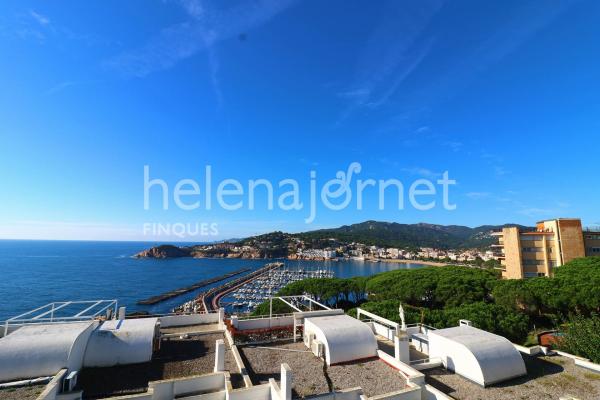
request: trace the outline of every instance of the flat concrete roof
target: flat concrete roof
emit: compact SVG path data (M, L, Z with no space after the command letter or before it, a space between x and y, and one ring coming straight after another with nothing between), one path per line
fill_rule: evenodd
M147 392L149 382L158 380L178 378L205 374L213 372L215 356L215 342L219 339L225 339L222 333L198 335L189 339L177 339L163 340L159 351L155 353L151 361L132 365L120 365L112 367L84 368L80 373L78 380L78 389L83 390L85 399L97 399L112 396ZM225 358L225 369L230 372L232 384L235 388L243 386L243 382L229 346L226 345Z
M348 389L361 387L367 397L388 393L406 388L405 380L398 371L382 361L378 358L374 358L347 363L324 367L324 361L317 357L301 342L284 341L257 345L247 345L239 348L246 367L254 384L267 383L269 378L274 378L279 382L281 364L286 363L290 366L293 376L293 397L305 397L329 392L328 378L334 390Z
M583 400L597 400L600 396L600 374L585 369L575 365L572 359L560 356L547 356L537 357L522 355L528 372L527 375L484 388L468 380L441 367L422 371L426 376L426 382L432 386L458 400L498 400L515 399L544 400L570 396Z

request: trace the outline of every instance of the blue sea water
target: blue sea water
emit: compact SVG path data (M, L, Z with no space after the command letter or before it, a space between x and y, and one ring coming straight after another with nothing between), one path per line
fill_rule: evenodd
M140 242L43 241L13 240L0 240L0 321L54 301L79 300L116 299L130 311L168 312L173 308L195 297L203 288L152 306L141 306L134 304L139 300L171 290L190 285L196 282L242 268L259 268L270 260L210 259L183 258L163 260L131 258L133 254L157 244ZM286 264L291 267L298 266L315 268L328 267L334 271L337 277L364 276L401 268L420 268L420 264L375 263L350 260L321 262L311 261L295 261L285 260Z

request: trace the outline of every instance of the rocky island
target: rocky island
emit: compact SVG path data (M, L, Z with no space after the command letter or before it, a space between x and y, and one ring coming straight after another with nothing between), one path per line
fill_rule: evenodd
M172 245L162 245L154 247L145 250L134 255L134 257L139 258L155 258L162 259L171 258L188 257L192 256L191 252L189 247L180 247Z

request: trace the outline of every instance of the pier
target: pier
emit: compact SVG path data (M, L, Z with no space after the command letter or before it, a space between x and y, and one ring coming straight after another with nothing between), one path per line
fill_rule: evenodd
M138 305L153 305L167 300L184 294L214 283L219 282L237 275L247 272L251 270L250 268L244 268L220 276L200 281L192 285L174 290L155 296L142 300L137 302Z
M220 299L229 293L241 287L257 278L266 274L270 271L276 269L283 267L284 263L270 263L244 276L223 284L217 287L212 288L198 296L198 298L192 302L201 307L199 311L206 311L206 312L219 309L220 303L219 305ZM185 307L186 305L181 306Z

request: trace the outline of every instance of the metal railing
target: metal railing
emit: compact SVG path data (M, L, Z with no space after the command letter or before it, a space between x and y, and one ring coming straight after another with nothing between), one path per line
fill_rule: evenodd
M111 300L68 301L58 302L53 302L8 319L3 322L4 328L4 336L8 335L9 326L19 326L36 324L59 323L71 323L91 320L110 310L111 315L116 316L118 309L118 301L115 299ZM68 307L76 307L75 311L67 315L56 315L60 311Z
M282 314L272 314L271 316L267 315L254 316L250 315L236 315L238 321L252 320L265 319L273 318L288 317L293 317L293 313L286 313Z
M411 324L407 324L407 328L416 327L418 327L421 332L424 327L427 330L437 330L437 328L425 324L419 323L413 323Z

